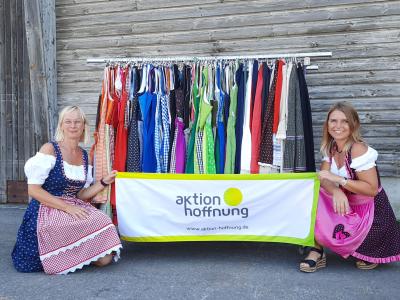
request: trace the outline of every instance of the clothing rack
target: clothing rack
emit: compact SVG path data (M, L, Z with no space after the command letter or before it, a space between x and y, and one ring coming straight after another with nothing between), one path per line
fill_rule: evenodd
M192 61L200 61L223 60L250 59L261 59L284 58L299 58L322 57L332 57L332 52L304 52L302 53L287 53L260 55L253 55L245 56L247 55L229 56L200 56L196 57L192 56L182 56L160 57L130 57L94 58L89 58L85 61L89 64L100 63L112 63L145 62L164 62L171 61L175 62ZM307 69L312 69L317 70L319 66L315 65L310 65L310 61L311 60L307 59Z

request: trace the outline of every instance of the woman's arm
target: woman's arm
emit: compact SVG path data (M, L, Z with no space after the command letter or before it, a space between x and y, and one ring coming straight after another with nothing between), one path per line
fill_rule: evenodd
M97 193L101 192L101 191L106 187L102 185L100 181L97 181L96 183L92 185L87 188L85 188L78 192L78 198L87 201L94 197ZM103 178L103 182L108 185L114 182L117 172L117 171L113 170L115 171L111 171L108 175Z
M354 193L374 197L378 192L378 184L377 173L375 168L371 168L371 169L357 173L358 180L349 179L345 180L343 177L333 174L322 174L322 176L328 180L334 186L334 183L341 184L342 187L347 190Z
M358 180L347 179L347 181L342 177L329 172L325 172L319 175L328 180L332 183L341 184L343 188L351 192L362 195L375 197L378 192L378 180L376 168L374 167L364 171L358 172L357 173ZM366 153L368 149L366 145L361 143L355 143L352 148L352 157L356 158Z
M343 191L338 187L336 186L334 182L329 179L331 175L336 176L330 172L330 163L323 161L321 166L321 170L319 173L319 178L321 182L321 186L333 196L333 204L334 212L342 215L346 214L350 212L350 208L347 197Z

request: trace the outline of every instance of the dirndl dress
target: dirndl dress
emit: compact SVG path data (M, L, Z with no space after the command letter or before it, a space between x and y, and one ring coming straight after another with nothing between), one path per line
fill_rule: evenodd
M85 180L75 180L68 178L65 174L61 151L57 143L52 142L56 156L54 167L50 171L42 187L46 191L72 205L83 207L89 213L88 217L82 220L77 220L67 213L63 211L43 205L39 201L32 199L27 208L17 235L17 240L12 253L13 264L19 272L34 272L43 271L48 274L65 274L75 271L108 254L114 254L114 261L118 260L122 245L115 227L109 217L91 205L77 198L77 194L85 185L88 174L88 164L87 153L82 148L84 165Z
M345 258L351 256L372 263L386 263L400 261L400 225L397 223L395 215L384 190L380 184L379 179L379 193L374 197L370 197L352 193L345 191L348 198L351 212L343 216L334 213L332 202L332 196L321 187L319 198L315 228L315 238L322 245L337 253ZM368 151L360 157L354 159L355 164L352 164L351 154L347 155L344 168L348 178L357 180L356 170L366 170L371 167L375 167L375 161L377 157L377 152L369 146ZM331 163L331 172L338 173L334 160L327 158Z

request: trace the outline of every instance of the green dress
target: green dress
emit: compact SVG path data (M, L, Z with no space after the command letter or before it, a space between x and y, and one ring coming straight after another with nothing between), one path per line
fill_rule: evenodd
M195 76L192 89L193 104L194 114L194 120L190 127L190 135L188 148L187 153L187 158L185 170L185 173L189 174L193 174L194 172L194 150L196 135L197 126L199 113L199 107L200 97L198 85L198 70L199 66L196 65Z
M214 152L215 147L214 140L214 136L212 128L212 114L213 106L211 105L214 95L212 78L213 70L211 66L209 66L206 76L207 80L204 86L204 91L202 104L203 106L203 112L202 114L205 118L204 132L203 139L203 153L204 169L206 174L216 174L216 168Z
M236 143L235 127L236 123L237 105L238 86L235 80L233 87L232 87L230 91L230 100L229 115L227 125L227 129L226 152L226 156L224 174L233 174L235 167ZM236 66L235 71L233 76L235 76L238 66Z

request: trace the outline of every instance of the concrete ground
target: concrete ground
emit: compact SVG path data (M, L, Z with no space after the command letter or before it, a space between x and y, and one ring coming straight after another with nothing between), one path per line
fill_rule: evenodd
M328 252L328 267L313 274L305 274L298 271L298 264L300 259L299 248L293 245L266 243L219 242L195 243L124 243L122 258L119 262L103 268L90 266L69 275L51 276L41 273L19 273L13 268L10 256L18 228L24 212L24 206L9 205L0 205L0 268L0 300L11 299L178 299L325 299L400 299L400 263L387 264L370 271L364 271L356 269L352 260L346 260Z

